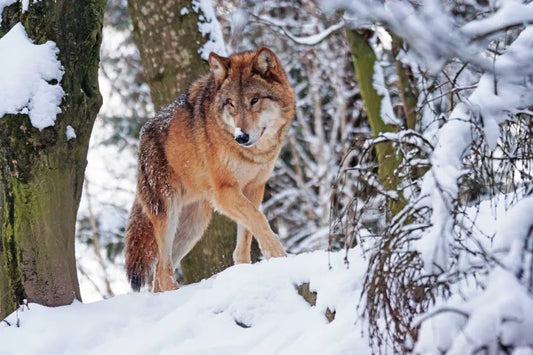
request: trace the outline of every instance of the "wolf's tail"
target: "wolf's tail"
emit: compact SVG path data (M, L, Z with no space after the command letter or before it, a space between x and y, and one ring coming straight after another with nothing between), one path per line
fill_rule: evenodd
M145 214L139 201L136 200L133 206L127 230L125 245L126 253L126 266L127 276L131 286L134 291L138 292L142 286L146 283L150 276L157 253L157 246L155 238L153 226L147 215Z

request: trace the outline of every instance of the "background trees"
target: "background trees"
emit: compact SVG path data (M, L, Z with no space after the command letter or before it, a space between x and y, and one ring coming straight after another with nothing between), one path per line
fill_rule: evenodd
M42 1L27 6L17 2L3 9L0 36L7 36L10 30L25 31L30 39L37 45L52 40L58 47L57 57L63 69L62 78L49 80L48 85L56 85L59 80L64 93L55 123L40 125L32 115L32 110L48 102L38 102L38 97L34 96L25 104L13 111L2 111L0 121L0 314L2 318L13 311L24 299L51 306L69 304L75 298L80 299L74 252L74 238L76 214L82 189L89 138L95 118L101 104L97 75L103 15L106 1ZM2 52L2 57L18 54Z
M496 284L514 285L521 307L529 307L531 299L531 282L510 265L508 238L519 241L521 253L531 249L531 218L521 219L519 211L529 205L531 190L530 148L520 142L531 135L531 116L523 114L533 102L528 90L531 52L525 49L531 41L530 26L523 27L523 18L502 15L508 11L529 12L532 5L518 2L504 3L491 7L486 4L453 2L445 5L430 1L419 6L408 2L393 2L390 6L366 2L344 7L347 18L358 19L349 27L369 30L359 23L367 21L386 30L391 37L378 36L379 41L368 41L373 51L380 55L385 79L395 69L400 95L390 86L382 95L382 101L401 102L406 120L392 133L383 132L367 143L369 147L392 143L398 163L393 173L400 183L392 190L384 184L378 175L360 169L361 163L344 173L361 182L351 186L374 189L373 196L386 200L393 217L380 228L371 230L372 238L366 237L365 215L374 204L358 196L338 215L338 225L351 224L360 243L368 242L369 266L365 283L365 313L370 325L370 339L376 349L383 351L390 345L397 352L411 350L411 344L417 341L416 352L474 353L482 348L497 352L521 346L518 337L507 338L504 334L515 326L505 324L512 311L503 308L496 295L479 291L467 294L469 281L481 288L493 289ZM418 94L415 126L410 124L402 67L412 73ZM517 222L517 230L495 228L494 222L505 215ZM532 265L528 258L516 254L513 264L529 276ZM497 309L495 314L473 304L483 299ZM494 325L488 337L480 333L480 322ZM395 211L393 203L401 200L402 196L408 201L405 205ZM529 322L530 316L521 315L517 323L523 325ZM455 325L446 329L438 325L443 323ZM379 91L380 83L374 78L374 87ZM424 318L416 317L431 309ZM417 336L420 328L424 335Z
M287 3L268 2L263 5L253 2L243 2L238 11L230 1L216 7L220 24L225 37L228 53L256 48L263 45L271 46L285 63L284 67L296 88L299 97L296 120L290 130L288 144L269 184L263 209L290 251L295 252L327 246L330 214L329 188L336 177L338 166L356 136L366 136L367 131L348 54L338 22L323 15L314 3L300 2L301 11ZM133 45L132 28L124 25L127 14L124 2L112 1L108 4L104 33L109 33L103 42L101 79L103 83L104 104L100 117L104 127L93 136L93 152L98 156L92 161L108 161L92 171L90 160L88 176L90 194L84 194L80 215L79 236L84 245L90 245L87 255L94 255L94 241L99 239L103 255L108 255L112 261L104 260L104 265L97 268L106 270L91 273L89 263L84 268L83 259L79 264L84 271L82 278L94 280L83 285L92 290L96 286L106 298L105 283L98 281L107 276L118 289L124 288L120 278L121 253L123 232L130 203L126 195L132 196L134 188L131 183L135 178L134 153L139 126L151 115L138 103L151 100L142 84L146 74L140 70L140 58ZM318 41L298 44L284 35L280 36L281 27L270 24L285 15L292 30L301 31L298 18L305 14L305 32L293 32L302 38L314 34L331 25L333 36L324 36ZM226 253L212 252L201 243L196 250L206 250L206 256L200 263L205 271L190 280L208 276L221 267L206 268L209 259L221 254L223 259L214 261L214 265L231 266L231 251L235 234L228 228L227 243L219 245ZM116 168L116 160L124 161L126 156L128 163L120 169ZM83 258L99 264L97 255ZM197 253L195 258L185 258L183 265L199 257ZM180 9L192 9L186 3L180 4ZM89 213L87 205L91 199L93 213ZM115 223L109 223L109 214L114 215ZM174 21L183 21L186 16L177 16ZM110 39L121 44L108 45ZM181 90L176 82L175 94ZM168 90L167 102L173 97ZM91 225L96 225L97 235ZM227 228L216 228L219 232Z
M530 41L531 5L526 2L461 2L359 1L356 8L343 1L313 2L229 1L215 5L229 53L268 45L278 53L297 95L296 116L288 136L287 144L276 167L263 208L291 252L323 247L338 248L361 244L370 262L361 307L374 347L401 352L423 338L417 333L430 331L435 324L455 324L444 331L462 352L460 331L472 332L476 317L498 324L492 340L486 338L475 346L515 347L517 343L503 343L500 335L509 315L502 310L490 316L475 306L479 296L496 299L493 293L498 284L509 285L521 299L531 299L531 233L526 227L516 238L517 252L510 266L508 234L495 228L496 222L516 205L519 212L526 208L532 189ZM134 121L111 117L105 121L116 129L107 142L120 142L121 146L135 146L134 127L150 114L125 112ZM129 67L135 72L133 90L139 97L123 106L134 107L145 98L138 57L132 56ZM101 244L111 246L120 245L121 228L114 228L113 236ZM453 348L438 341L432 344L421 342L418 349ZM103 213L95 211L96 224L104 230L108 227ZM473 292L461 299L461 291L468 287ZM525 216L519 224L527 227L529 222Z

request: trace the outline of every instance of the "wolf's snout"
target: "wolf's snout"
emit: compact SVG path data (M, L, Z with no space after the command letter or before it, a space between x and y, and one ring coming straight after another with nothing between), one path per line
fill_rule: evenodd
M246 133L241 131L241 133L237 136L235 138L236 142L242 145L246 145L249 141L249 134Z

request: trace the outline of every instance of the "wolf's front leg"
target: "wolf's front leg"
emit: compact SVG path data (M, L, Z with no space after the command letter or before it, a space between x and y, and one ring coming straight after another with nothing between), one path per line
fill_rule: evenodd
M238 223L236 248L233 253L233 259L235 264L244 263L251 263L251 245L253 237L252 232L241 224ZM263 199L265 184L249 184L244 188L243 193L248 200L258 209Z
M215 203L217 208L222 212L250 231L257 238L263 254L266 258L286 256L286 252L277 238L271 229L266 218L251 201L246 198L236 185L231 186L225 185L215 189ZM249 251L248 240L243 240L237 245L236 252L242 255L247 249L249 258ZM250 237L249 242L252 242Z
M236 246L233 255L234 264L251 263L251 244L253 237L252 233L238 222L237 235Z

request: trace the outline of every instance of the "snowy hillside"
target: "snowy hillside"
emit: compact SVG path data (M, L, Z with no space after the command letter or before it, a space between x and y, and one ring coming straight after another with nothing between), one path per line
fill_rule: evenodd
M193 285L185 286L176 291L159 294L144 293L123 295L108 300L87 304L78 303L58 308L49 308L33 304L18 313L20 327L16 327L17 314L12 314L6 319L12 326L0 322L0 340L3 354L54 353L85 354L137 353L234 354L252 353L257 354L365 354L370 353L367 340L362 335L362 322L357 320L357 310L366 264L358 248L350 250L348 268L344 262L345 252L332 253L318 252L265 261L252 265L237 265L209 279ZM297 292L297 285L310 282L310 291L317 291L316 306L312 306ZM328 308L336 314L330 324L325 314Z

